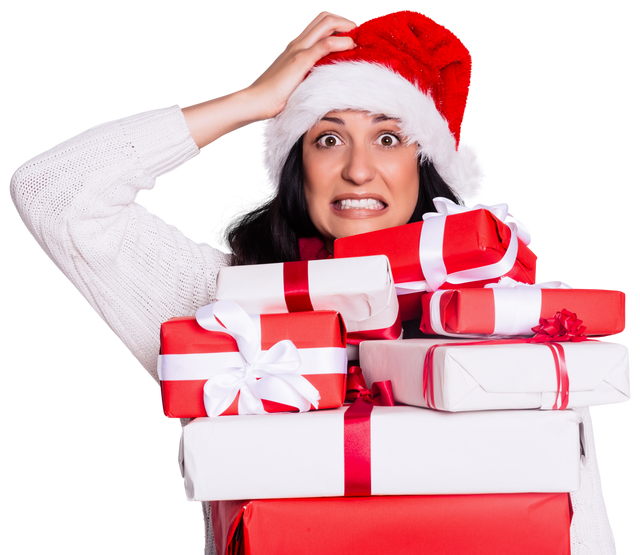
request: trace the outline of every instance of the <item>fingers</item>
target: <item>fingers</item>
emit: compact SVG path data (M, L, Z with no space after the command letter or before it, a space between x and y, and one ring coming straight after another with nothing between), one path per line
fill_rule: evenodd
M265 119L275 116L284 108L289 97L313 67L318 60L329 53L347 50L355 46L353 41L350 37L333 35L338 32L347 32L355 27L355 23L339 16L324 12L316 17L307 27L300 36L293 40L273 63L246 91L256 108L258 115L255 119Z
M310 52L314 52L313 58L315 58L314 62L332 52L337 52L352 49L355 45L354 41L349 37L329 36L314 44L309 50Z
M311 30L303 42L307 43L307 48L325 38L337 33L342 33L347 32L354 28L357 25L353 22L344 18L330 14L328 14L319 21Z
M357 23L357 21L351 17L345 14L325 8L316 12L307 23L311 24L312 26L316 24L327 16L331 17L335 17L336 19L340 19Z
M345 18L326 12L321 12L305 29L289 46L294 49L309 49L322 40L338 32L347 32L356 27L355 23Z
M356 46L350 37L340 36L335 36L334 33L341 33L349 31L355 27L355 23L342 17L322 11L307 27L300 36L290 43L282 55L287 58L295 65L305 66L305 72L309 70L320 58L332 52L348 50Z
M350 21L357 23L357 21L345 14L324 8L324 9L318 11L302 26L301 31L307 28L312 27L316 25L326 17L333 17L339 19Z

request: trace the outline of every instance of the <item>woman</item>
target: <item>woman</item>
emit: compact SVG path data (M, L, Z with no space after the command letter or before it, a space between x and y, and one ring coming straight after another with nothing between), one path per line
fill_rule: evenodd
M452 34L423 18L405 14L372 25L377 30L391 26L413 41L408 59L420 62L406 64L406 40L393 55L373 37L370 50L347 63L326 65L370 47L364 26L355 43L351 36L334 36L354 29L353 22L325 13L319 15L256 82L242 91L182 110L175 108L146 113L95 128L31 160L15 173L11 193L26 224L44 249L96 309L155 379L159 324L172 316L190 314L214 298L216 273L222 265L327 257L335 238L407 223L429 209L432 197L462 195L477 184L477 170L469 153L457 148L470 68L468 53ZM276 116L267 132L267 159L271 176L279 190L274 200L237 224L229 233L234 259L205 245L196 245L133 202L138 190L152 188L155 178L186 161L206 145L241 126ZM592 457L583 479L584 490L575 496L574 545L586 544L607 553L610 533L599 492L597 467ZM430 32L448 41L445 50L432 47ZM392 63L393 71L378 67L383 60ZM415 54L426 49L429 53L426 62ZM213 549L209 532L206 546ZM342 80L344 68L350 79Z

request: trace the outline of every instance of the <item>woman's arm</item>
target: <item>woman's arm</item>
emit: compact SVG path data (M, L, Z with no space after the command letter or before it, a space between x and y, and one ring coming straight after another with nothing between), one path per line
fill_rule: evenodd
M174 169L198 153L198 148L243 125L276 115L284 106L288 97L317 60L328 51L353 47L352 39L331 36L333 32L351 29L354 24L336 16L321 13L259 79L246 89L181 111L176 107L141 114L95 127L34 158L17 170L11 184L12 198L25 223L40 245L155 379L160 324L171 317L191 314L214 298L217 272L227 261L227 256L207 245L195 243L135 202L138 191L152 188L157 177Z
M198 153L180 109L175 107L149 112L97 126L28 161L12 176L11 191L14 202L26 225L44 250L155 379L160 324L169 317L190 314L213 298L218 268L226 263L225 255L207 245L198 245L135 202L139 190L152 188L157 177L172 170Z

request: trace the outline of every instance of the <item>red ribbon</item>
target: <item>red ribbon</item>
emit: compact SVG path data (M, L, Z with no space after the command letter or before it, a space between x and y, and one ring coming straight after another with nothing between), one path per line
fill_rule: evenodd
M357 366L353 366L348 369L347 378L347 388L345 401L353 403L359 398L369 404L377 406L394 406L395 404L393 397L392 382L389 380L374 383L371 389L367 389L361 368Z
M283 265L284 294L288 312L294 312L313 311L314 309L310 299L308 273L308 261L284 262Z
M435 408L435 394L433 386L433 353L438 347L447 346L518 344L526 343L544 345L551 350L555 366L557 382L556 398L552 410L566 410L569 400L569 378L564 348L558 343L569 341L573 342L590 341L585 334L586 328L575 314L566 309L562 309L550 319L540 318L540 324L531 328L535 335L530 338L524 338L456 343L437 344L430 347L425 358L423 377L423 394L428 407Z
M396 340L401 336L402 330L402 324L400 314L398 316L394 324L387 328L371 330L365 330L354 332L348 332L347 337L347 343L358 345L363 341L368 340Z
M283 262L284 297L288 312L292 312L313 311L314 309L310 298L308 274L308 261ZM402 332L402 326L399 314L394 324L388 328L353 332L348 332L347 337L347 343L358 345L363 341L368 340L377 340L381 339L392 340L398 339Z
M578 319L575 313L573 313L566 309L556 312L553 318L548 319L540 318L539 325L533 327L532 330L536 335L532 338L533 342L562 342L566 341L577 342L588 340L585 334L586 327L582 325L583 321Z
M367 389L360 367L355 366L348 369L347 386L347 400L354 402L344 414L344 466L345 496L371 496L371 434L370 417L374 406L394 406L391 381L379 382L374 383L371 390Z
M423 377L423 396L429 408L437 408L435 404L435 394L433 386L433 360L435 350L440 347L453 346L482 345L499 345L514 344L537 343L550 349L552 353L556 371L557 384L556 397L552 410L564 410L567 408L569 399L569 379L564 349L560 344L550 341L542 343L531 338L525 338L523 339L509 339L437 344L430 347L425 358Z

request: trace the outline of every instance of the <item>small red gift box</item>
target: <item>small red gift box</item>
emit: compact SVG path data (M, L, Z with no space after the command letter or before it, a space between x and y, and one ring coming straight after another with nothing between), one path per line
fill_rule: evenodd
M483 287L486 283L496 282L505 275L524 283L535 283L536 256L523 242L511 233L516 230L515 224L506 224L488 210L478 209L451 215L438 214L421 222L338 239L334 244L334 254L336 258L367 256L384 253L389 259L395 284L399 295L400 310L402 321L421 317L420 294L439 289L457 289L463 287Z
M540 318L550 319L564 308L577 315L585 329L584 334L590 336L612 335L623 331L625 324L625 295L620 291L537 287L524 284L511 287L474 288L454 290L443 290L423 295L423 314L420 329L427 334L458 336L462 334L487 335L533 335L531 328L539 323Z
M299 499L244 501L217 501L211 503L212 522L217 553L227 555L285 555L290 554L321 555L369 555L373 553L399 553L406 555L440 554L513 555L570 555L571 502L567 493L523 493L519 494L501 494L441 496L405 496Z
M298 392L316 391L318 409L334 408L342 405L345 395L347 362L346 347L346 331L341 317L337 312L318 311L287 314L262 315L251 318L242 312L257 339L256 358L250 365L244 358L236 340L220 326L221 331L210 331L202 326L195 317L174 318L161 325L161 352L158 365L165 416L183 418L218 415L207 409L208 403L227 408L217 414L232 415L299 410L308 410L309 403L303 402L308 408L301 408ZM226 387L227 402L220 406L221 392L213 387ZM208 306L226 303L236 305L227 301ZM287 352L282 357L283 346Z

